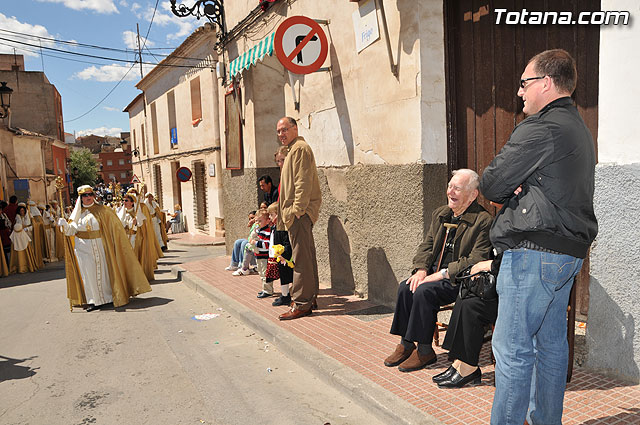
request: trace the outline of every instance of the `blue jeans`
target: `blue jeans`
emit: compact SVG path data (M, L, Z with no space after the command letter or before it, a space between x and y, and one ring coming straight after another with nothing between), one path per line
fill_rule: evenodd
M561 424L562 411L568 363L567 326L566 312L573 279L582 266L583 260L568 255L554 254L528 249L518 249L504 251L497 282L499 298L498 315L492 341L493 350L496 360L495 377L496 387L491 416L491 425L522 425L526 417L530 425L547 424Z
M239 239L234 242L234 244L232 253L231 266L237 267L241 265L243 261L244 249L249 240L246 239Z

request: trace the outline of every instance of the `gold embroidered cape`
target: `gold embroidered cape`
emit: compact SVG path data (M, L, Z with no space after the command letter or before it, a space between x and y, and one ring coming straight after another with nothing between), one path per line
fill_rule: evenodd
M110 279L113 297L113 305L117 307L128 304L130 297L152 291L149 283L140 265L137 260L125 231L119 218L110 208L101 205L95 204L88 208L99 223L100 227L99 231L104 248ZM67 269L68 293L71 286L71 296L75 295L77 301L78 297L77 283L73 279L82 282L78 269L76 269L78 275L74 276L74 266L70 263L71 267ZM70 257L77 263L77 259L74 251L66 251L65 262L69 264L66 258ZM69 298L73 303L75 299Z

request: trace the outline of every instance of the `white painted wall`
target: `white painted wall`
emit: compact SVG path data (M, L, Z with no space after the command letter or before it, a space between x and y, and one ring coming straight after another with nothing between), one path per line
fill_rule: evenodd
M599 95L598 104L598 159L600 163L632 164L640 162L640 89L638 82L638 72L640 68L640 55L637 54L640 37L640 25L633 21L640 18L640 2L633 0L602 0L602 10L629 11L631 15L631 22L628 26L618 25L601 26L600 41ZM579 78L588 78L588 76L579 76Z
M246 168L273 166L273 152L278 147L275 138L276 110L299 120L299 132L312 146L318 166L336 166L385 164L392 165L415 163L446 163L447 151L445 96L443 9L441 1L384 0L393 60L400 67L397 78L391 72L381 14L378 8L380 38L361 52L357 53L352 15L363 2L295 2L288 6L283 3L279 13L273 17L273 24L265 27L257 26L258 31L249 38L241 37L228 45L224 60L226 64L248 50L278 27L278 23L291 16L300 15L331 21L328 25L321 25L329 41L329 55L323 66L332 70L295 76L293 84L301 111L295 111L292 90L288 74L275 58L269 58L243 72L240 82L243 91L244 123L243 132L244 164ZM255 5L240 1L224 5L228 15L240 19Z
M197 160L204 160L206 171L212 163L217 171L215 176L206 175L207 195L207 210L209 234L213 235L222 229L216 229L216 218L223 218L220 188L221 181L219 153L211 152L212 147L219 146L219 119L217 107L218 91L215 69L163 68L144 78L138 87L145 92L144 100L147 104L147 118L144 117L144 103L140 101L129 108L131 134L135 128L137 146L143 160L150 158L150 162L144 161L142 177L149 190L154 191L153 164L159 164L161 168L163 208L172 211L174 203L173 182L175 176L171 168L171 162L179 161L181 166L189 167L193 172L192 161ZM213 31L201 31L191 40L182 45L183 49L176 54L190 57L209 58L214 67L217 59L215 48L215 36ZM193 224L194 200L193 180L181 184L182 207L188 222L188 228L191 233L196 230ZM192 122L190 81L199 77L201 97L202 121L193 126ZM178 134L178 145L172 147L170 141L168 94L170 90L174 92L176 111L176 123ZM158 154L154 153L151 105L155 105L158 128ZM140 163L135 159L132 171L140 177ZM141 126L144 122L146 141L141 138ZM142 155L142 143L146 143L146 155Z

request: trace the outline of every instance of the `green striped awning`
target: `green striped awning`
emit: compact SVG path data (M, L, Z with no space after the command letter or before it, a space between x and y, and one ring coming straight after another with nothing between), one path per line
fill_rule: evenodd
M265 55L271 56L273 53L273 48L275 32L273 32L262 40L255 46L232 61L229 66L229 73L231 78L252 66L256 64L258 60L262 60Z

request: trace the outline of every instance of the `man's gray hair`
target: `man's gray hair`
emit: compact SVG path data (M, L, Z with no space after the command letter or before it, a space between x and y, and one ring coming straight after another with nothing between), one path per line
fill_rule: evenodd
M457 170L452 171L452 176L459 174L463 175L468 177L468 182L467 187L473 190L479 188L479 176L474 170L462 168Z

